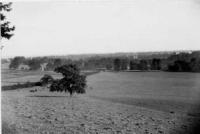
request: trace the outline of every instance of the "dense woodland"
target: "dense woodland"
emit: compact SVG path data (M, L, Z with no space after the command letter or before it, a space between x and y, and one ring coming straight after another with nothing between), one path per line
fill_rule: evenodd
M192 52L182 52L178 53L174 52L168 53L170 52L164 53L141 53L137 54L137 57L135 54L127 53L122 53L114 55L108 55L110 54L102 55L98 55L82 56L78 58L74 59L69 57L58 56L52 57L38 57L32 58L18 57L14 57L10 62L9 68L12 69L18 69L19 65L24 64L22 65L27 65L30 67L29 70L38 70L41 68L41 64L42 64L46 63L45 70L54 70L55 68L65 64L69 64L71 63L75 64L82 70L108 70L117 71L138 70L143 71L158 70L176 72L200 72L200 51L194 51ZM5 60L2 60L2 63L5 63Z

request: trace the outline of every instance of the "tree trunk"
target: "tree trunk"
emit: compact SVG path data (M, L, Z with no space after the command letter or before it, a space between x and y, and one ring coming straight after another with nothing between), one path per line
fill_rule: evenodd
M73 93L72 92L68 92L70 93L70 97L74 96L73 95Z
M71 106L73 112L74 108L74 104L73 99L73 94L70 93Z

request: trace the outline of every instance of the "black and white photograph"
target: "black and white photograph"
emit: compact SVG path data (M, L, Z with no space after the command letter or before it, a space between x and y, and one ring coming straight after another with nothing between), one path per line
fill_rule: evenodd
M1 28L0 44L1 58L1 123L0 128L2 134L200 134L200 0L18 0L8 1L4 0L0 2Z

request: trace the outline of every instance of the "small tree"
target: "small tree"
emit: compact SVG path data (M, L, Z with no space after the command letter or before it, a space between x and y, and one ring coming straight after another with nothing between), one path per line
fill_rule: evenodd
M56 68L55 71L55 72L60 73L63 75L63 78L59 80L54 81L50 87L50 91L57 91L63 92L63 91L71 93L70 94L71 97L74 93L85 93L86 81L86 76L80 74L80 69L74 64L68 64Z
M40 79L41 85L46 85L52 83L54 80L52 76L47 74L46 74Z

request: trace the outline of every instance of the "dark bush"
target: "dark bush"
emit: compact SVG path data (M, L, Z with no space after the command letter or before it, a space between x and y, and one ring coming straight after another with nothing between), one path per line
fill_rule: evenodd
M21 84L19 83L14 85L2 86L2 91L11 90L13 90L21 88L27 88L36 86L36 83L34 82L28 82Z
M40 82L35 82L35 86L42 86L42 83Z
M46 86L44 85L50 84L54 81L53 77L51 75L45 74L40 80L41 85Z

